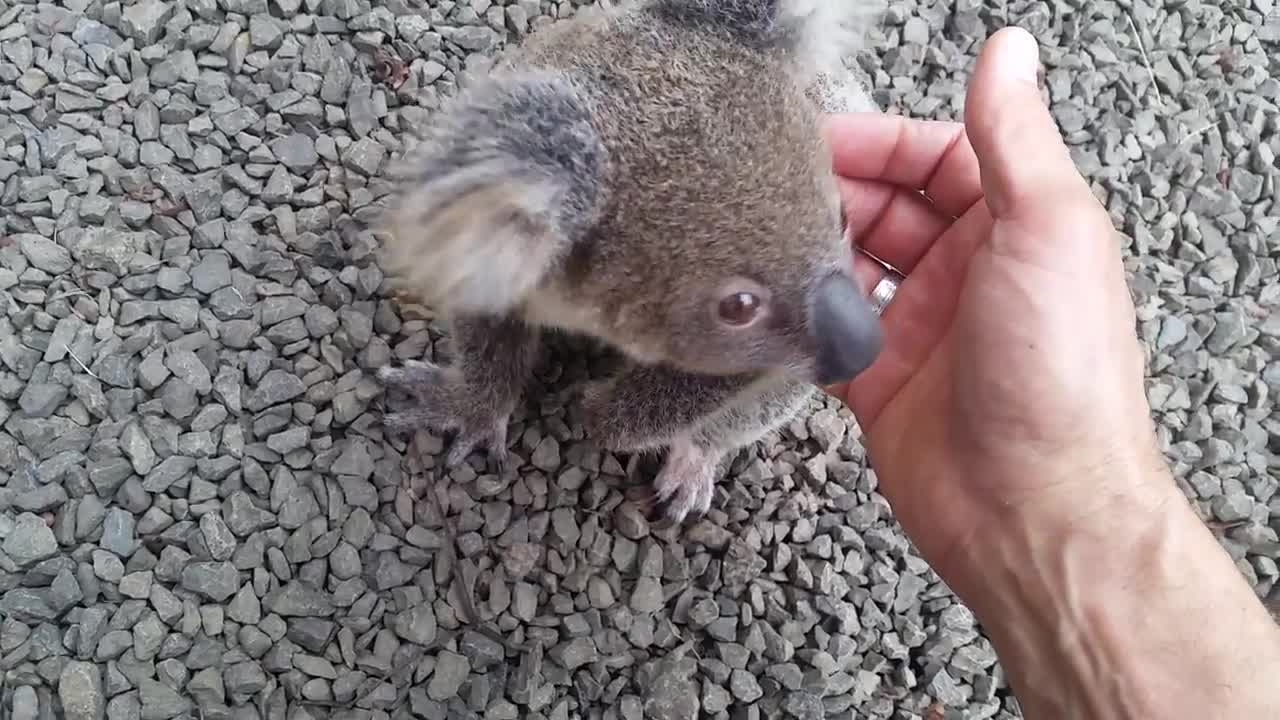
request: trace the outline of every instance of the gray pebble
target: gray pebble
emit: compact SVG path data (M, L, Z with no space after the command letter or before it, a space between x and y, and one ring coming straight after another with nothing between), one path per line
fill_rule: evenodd
M1236 522L1248 519L1252 515L1254 504L1253 499L1243 492L1235 492L1218 496L1213 499L1211 507L1214 515L1220 522Z
M138 683L138 689L141 707L140 717L144 720L165 720L179 716L193 709L193 704L191 700L173 689L156 680L144 678Z
M591 637L579 637L560 644L551 650L549 654L554 660L566 669L570 671L596 661L599 655L595 642Z
M427 693L430 698L441 701L454 697L467 679L470 673L470 665L466 657L443 649L436 658L436 664L427 687Z
M28 417L37 418L43 418L51 416L62 404L68 396L70 390L65 386L60 384L32 382L26 385L19 400L19 406Z
M968 693L943 669L938 671L928 683L928 692L939 701L948 706L962 706L967 700Z
M137 599L147 599L151 594L153 575L151 571L139 571L125 575L119 579L119 592L126 597Z
M58 680L58 697L67 720L102 720L106 709L106 700L103 689L101 672L98 666L90 662L78 661L71 661L64 666Z
M238 588L238 574L234 566L227 562L193 562L184 567L181 574L182 587L215 602L223 602L232 596Z
M34 687L27 685L22 685L14 690L12 702L12 720L36 720L39 714L39 707L38 700Z
M216 513L207 513L200 518L199 525L206 546L212 558L217 561L230 560L237 546L237 541L221 515Z
M26 258L33 266L53 275L58 275L69 271L73 265L70 253L67 249L52 241L38 235L26 234L20 234L15 237L17 246Z
M135 519L132 514L121 508L109 508L103 522L103 533L99 543L101 547L123 558L127 558L134 552L137 542L135 534Z
M272 152L290 171L304 173L316 165L319 159L315 149L314 141L306 135L299 133L293 133L274 142L272 146Z
M630 599L630 607L637 612L656 612L662 608L664 602L661 584L657 578L647 576L638 578Z
M359 140L351 145L342 156L342 162L347 168L368 176L374 176L379 171L386 156L386 149L379 143L371 138L366 137Z
M111 553L103 550L93 550L93 564L94 574L102 580L113 583L119 583L124 575L124 564L118 557Z
M737 700L743 703L752 703L760 699L763 695L763 691L753 675L742 669L734 669L730 678L730 691Z
M271 370L258 382L251 392L245 405L250 411L259 411L278 404L294 399L303 393L306 388L300 379L296 376L281 370Z
M25 512L18 515L3 543L3 553L21 566L25 567L54 556L58 551L58 543L48 523L38 516L29 512Z
M264 609L282 616L323 617L331 615L334 609L329 595L296 580L268 594L263 601Z

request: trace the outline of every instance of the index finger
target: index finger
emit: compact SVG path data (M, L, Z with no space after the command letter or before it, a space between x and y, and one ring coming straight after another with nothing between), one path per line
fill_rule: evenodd
M833 156L834 171L839 175L856 179L876 180L921 191L942 213L958 218L983 196L979 163L961 122L919 120L879 113L843 113L828 116L825 128Z

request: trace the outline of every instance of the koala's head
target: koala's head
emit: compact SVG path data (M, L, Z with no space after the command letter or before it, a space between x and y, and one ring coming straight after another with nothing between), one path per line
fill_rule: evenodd
M840 58L830 2L818 10L776 0L649 0L622 10L587 14L539 32L486 78L475 83L438 114L426 142L407 161L403 191L391 208L386 260L395 280L430 304L450 313L518 313L531 321L594 335L638 359L713 374L789 371L823 384L850 378L871 364L881 348L880 323L853 279L852 247L819 124L821 108L813 96L820 74Z

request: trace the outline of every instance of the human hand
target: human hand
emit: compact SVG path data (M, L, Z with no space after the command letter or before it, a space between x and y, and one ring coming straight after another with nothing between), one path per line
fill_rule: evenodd
M885 345L879 360L849 385L830 389L848 402L864 430L871 461L897 517L931 563L955 585L969 581L968 565L1001 534L1026 523L1036 528L1025 540L1056 538L1055 525L1089 532L1079 522L1114 506L1157 506L1172 499L1177 486L1165 481L1143 385L1144 363L1116 236L1109 217L1076 170L1038 91L1035 42L1024 30L997 32L982 53L966 100L966 124L914 121L878 115L838 116L828 127L852 233L860 246L908 275L884 313ZM868 292L885 273L870 260L856 268Z
M1173 483L1156 441L1143 384L1144 361L1115 233L1108 216L1076 170L1038 93L1034 39L1012 28L993 35L980 57L967 99L965 126L869 116L839 116L829 126L851 230L862 247L908 275L883 313L885 344L879 360L847 386L831 389L849 402L862 427L881 490L922 554L977 616L992 640L1027 717L1278 717L1280 706L1272 680L1280 667L1280 629ZM854 268L869 291L884 273L869 259Z

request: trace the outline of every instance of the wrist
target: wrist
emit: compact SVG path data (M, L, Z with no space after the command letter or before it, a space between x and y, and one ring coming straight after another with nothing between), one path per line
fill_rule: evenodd
M1280 633L1229 558L1197 518L1166 471L1154 475L1149 468L1141 476L1106 485L1114 489L1102 502L1076 512L1011 513L1008 522L984 533L971 547L982 548L982 558L962 584L970 588L966 598L992 638L1028 718L1247 717L1280 716L1280 702L1266 690L1280 667ZM1262 655L1245 651L1257 643Z

